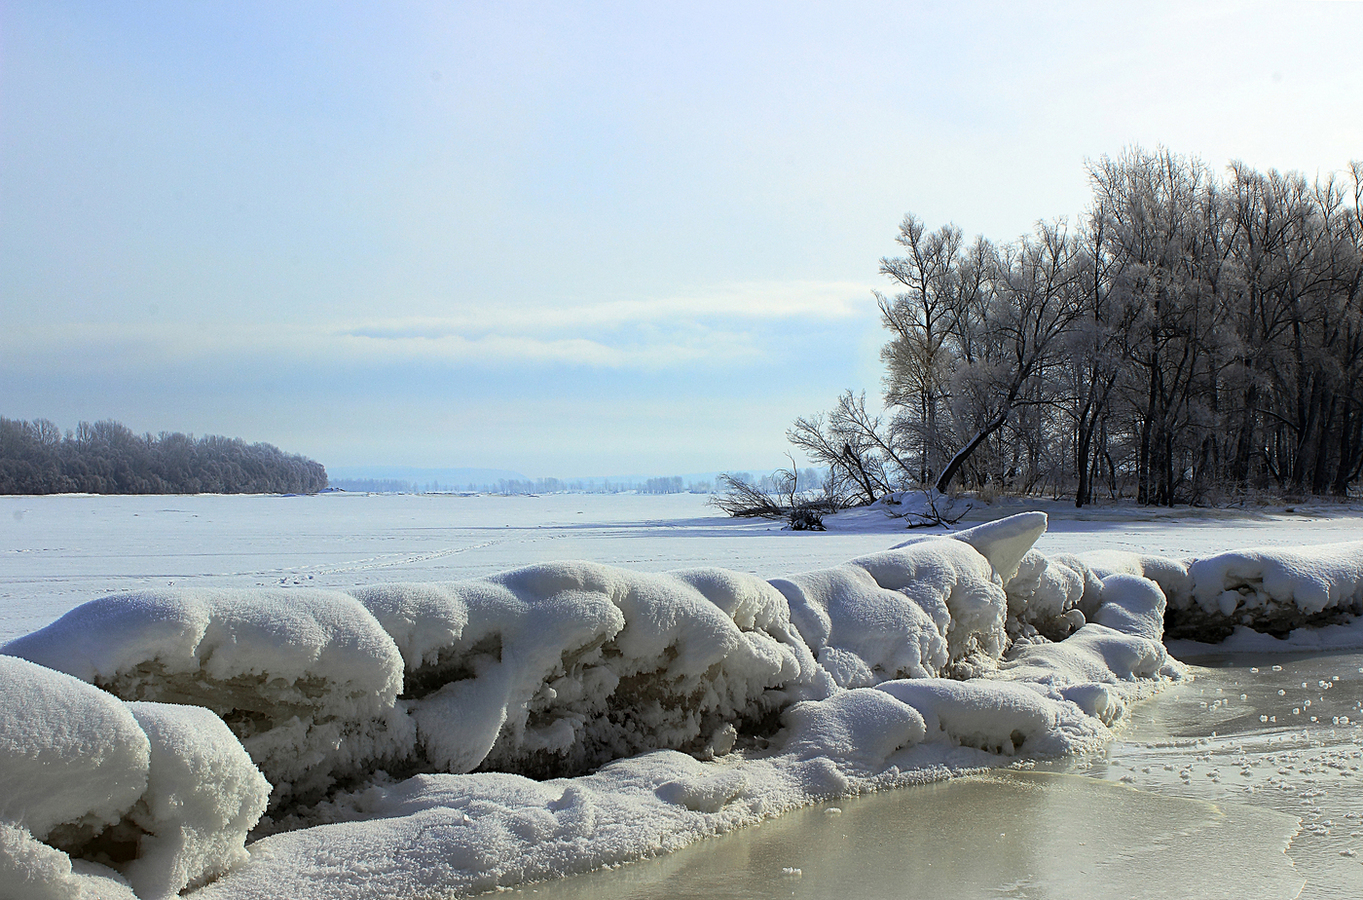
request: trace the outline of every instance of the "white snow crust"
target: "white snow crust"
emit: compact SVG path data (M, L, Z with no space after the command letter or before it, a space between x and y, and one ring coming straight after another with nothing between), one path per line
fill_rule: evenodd
M0 715L0 874L25 897L115 896L232 898L460 895L612 865L669 850L819 800L932 780L1014 759L1101 751L1133 703L1187 674L1162 644L1166 610L1220 612L1228 590L1265 608L1359 613L1363 544L1312 551L1249 551L1194 563L1116 552L1045 556L1032 549L1047 520L1033 512L860 557L840 566L769 581L719 568L648 574L585 562L553 562L465 581L375 585L350 591L185 589L105 596L0 649L6 704Z

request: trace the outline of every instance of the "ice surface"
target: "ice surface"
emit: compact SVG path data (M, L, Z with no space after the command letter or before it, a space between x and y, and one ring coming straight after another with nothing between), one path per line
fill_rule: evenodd
M632 865L524 887L506 894L540 900L779 900L842 897L864 900L1026 898L1065 900L1295 900L1304 880L1282 850L1298 829L1295 815L1239 805L1137 791L1122 785L1074 775L999 771L812 806L768 822Z

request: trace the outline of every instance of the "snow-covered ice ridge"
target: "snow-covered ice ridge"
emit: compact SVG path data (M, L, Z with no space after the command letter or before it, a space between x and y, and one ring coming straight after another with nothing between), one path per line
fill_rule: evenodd
M770 581L717 568L647 575L589 563L553 563L463 582L372 586L347 593L303 590L159 591L103 597L0 649L0 884L16 897L166 897L190 889L199 897L374 897L474 892L639 859L821 799L931 780L1013 759L1090 752L1102 748L1132 702L1185 674L1161 643L1167 606L1213 618L1227 632L1260 606L1358 612L1363 543L1325 552L1262 551L1193 563L1121 553L1045 557L1030 548L1047 527L1044 513L1026 513L943 537L919 540L833 568Z

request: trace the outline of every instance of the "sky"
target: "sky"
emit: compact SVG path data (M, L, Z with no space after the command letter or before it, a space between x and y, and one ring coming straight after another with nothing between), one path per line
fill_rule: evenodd
M332 466L501 467L536 477L758 470L782 465L792 420L831 407L844 389L880 394L882 333L872 291L892 287L877 271L906 213L1005 243L1046 219L1078 220L1090 198L1085 163L1136 145L1196 156L1219 170L1231 161L1322 176L1363 157L1363 2L981 3L168 2L0 1L0 416L75 424L113 417L138 432L212 433L268 442Z

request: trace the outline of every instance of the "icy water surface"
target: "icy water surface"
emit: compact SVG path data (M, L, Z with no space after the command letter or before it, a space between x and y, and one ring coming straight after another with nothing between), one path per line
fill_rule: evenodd
M1363 759L1363 652L1305 657L1270 655L1202 658L1194 679L1142 704L1104 757L985 774L811 808L640 864L520 889L545 900L780 897L937 898L1207 898L1353 900L1363 896Z
M654 859L608 871L520 888L516 893L552 900L662 900L666 898L934 898L940 900L975 898L1223 898L1293 898L1303 881L1282 851L1297 828L1296 817L1245 805L1223 805L1135 790L1120 784L1069 774L1005 771L818 806Z
M1301 898L1363 898L1363 727L1363 652L1311 656L1247 655L1198 658L1195 681L1171 688L1136 709L1132 723L1105 759L1092 761L1088 773L1166 796L1195 798L1222 805L1243 804L1300 817L1301 830L1287 851L1306 883Z

